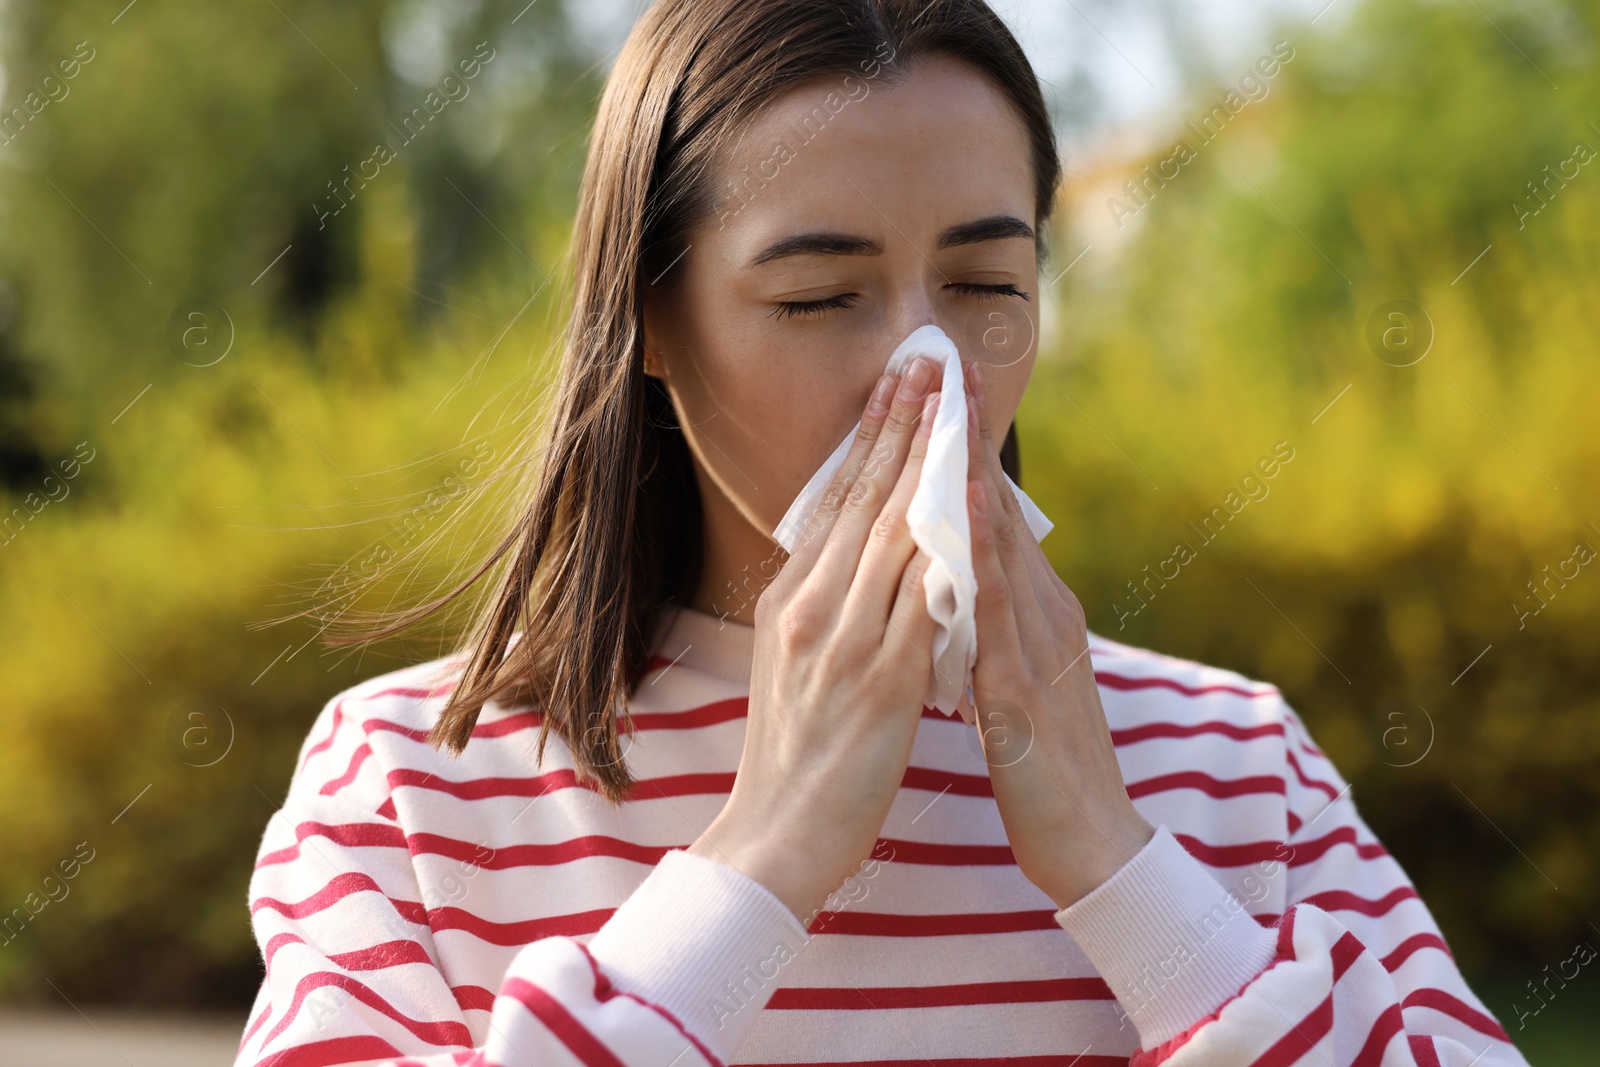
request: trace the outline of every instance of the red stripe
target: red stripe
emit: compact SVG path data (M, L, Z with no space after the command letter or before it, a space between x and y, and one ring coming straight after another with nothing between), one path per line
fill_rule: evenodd
M1280 960L1292 961L1297 959L1293 941L1293 932L1296 919L1295 907L1291 906L1283 915L1278 924L1278 939L1275 948L1275 961Z
M1509 1044L1509 1037L1500 1025L1491 1017L1466 1004L1454 996L1442 990L1430 987L1419 989L1406 996L1401 1003L1402 1008L1424 1007L1439 1011L1486 1035Z
M452 987L451 991L462 1010L479 1010L492 1013L496 993L484 987L463 985Z
M1129 1067L1129 1056L1104 1055L1084 1053L1076 1056L1050 1055L1006 1056L995 1055L978 1058L929 1058L920 1055L913 1059L826 1061L801 1062L787 1061L749 1064L748 1067L907 1067L911 1065L935 1067L987 1067L994 1064L1003 1064L1009 1067Z
M1195 789L1217 799L1258 794L1286 794L1286 787L1282 778L1274 776L1256 776L1227 780L1219 779L1201 771L1183 771L1154 777L1129 784L1125 788L1130 799L1178 789Z
M304 944L304 939L294 933L282 932L269 939L263 951L263 961L266 972L270 975L273 958L282 945L295 943Z
M1221 868L1245 866L1270 861L1281 861L1285 847L1282 843L1271 841L1250 842L1231 845L1210 845L1186 834L1174 833L1175 839L1199 861L1209 866Z
M1332 981L1336 984L1366 949L1354 934L1347 931L1337 939L1330 951L1332 966Z
M345 847L383 847L406 848L405 834L400 827L387 824L369 823L326 824L310 821L295 824L296 844L263 856L254 867L258 870L267 866L294 861L300 854L300 843L312 836L320 836Z
M392 940L366 948L329 955L328 959L345 970L356 971L376 970L413 963L436 966L422 945L414 940Z
M603 835L588 835L550 844L533 844L506 846L493 850L486 856L484 847L456 839L429 833L416 833L406 839L413 854L441 855L483 869L497 870L533 866L552 866L592 857L609 857L625 859L654 867L673 846L647 845Z
M668 797L710 794L715 795L731 793L735 774L731 772L673 775L637 781L628 799L652 799Z
M692 729L709 727L746 717L748 713L748 696L741 696L717 701L678 711L631 713L630 721L636 730L672 729Z
M1400 903L1409 899L1420 899L1416 890L1408 886L1402 886L1377 899L1366 898L1345 890L1331 890L1309 895L1299 902L1312 905L1326 911L1352 911L1373 917L1378 917L1386 914Z
M401 1055L400 1051L376 1035L361 1035L314 1042L287 1049L257 1061L256 1067L319 1067L395 1057Z
M370 876L360 872L346 872L332 878L313 894L296 903L288 903L272 897L263 896L252 901L249 908L252 915L264 908L269 908L290 918L299 919L326 909L345 897L358 892L372 892L382 894L382 890ZM402 917L413 917L423 909L420 903L396 900L385 897Z
M619 1059L585 1027L563 1004L541 988L520 978L507 977L501 988L501 995L516 999L572 1052L582 1062L593 1067L626 1067L626 1063Z
M340 789L354 781L361 765L372 753L369 743L364 743L353 752L347 769L341 776L325 783L319 791L321 795L333 795Z
M987 1004L1008 1004L1111 1000L1115 997L1101 978L1061 978L949 985L895 987L799 988L777 988L766 1006L768 1010L858 1010L927 1008Z
M993 797L993 787L991 779L986 775L972 775L908 765L902 779L901 788L918 789L934 792L947 792L958 795L984 797Z
M1412 1055L1416 1062L1417 1067L1442 1067L1432 1037L1424 1035L1408 1035L1408 1042Z
M1436 948L1442 951L1448 956L1452 955L1446 943L1438 935L1430 933L1420 933L1407 938L1392 952L1381 960L1384 968L1391 973L1397 969L1414 953L1425 948Z
M1351 1063L1351 1067L1375 1067L1382 1062L1385 1051L1395 1036L1403 1030L1404 1025L1402 1013L1398 1005L1390 1004L1380 1014L1371 1027L1366 1042Z
M632 1000L652 1010L673 1025L684 1039L690 1043L712 1067L728 1067L706 1045L686 1028L676 1015L664 1008L631 993L620 992L613 987L586 946L581 942L572 942L577 946L588 963L594 978L594 997L602 1003L616 996Z
M472 1035L463 1023L454 1021L430 1021L413 1019L394 1007L378 993L355 978L329 971L318 971L303 976L297 984L293 1000L282 1017L262 1041L263 1046L267 1045L293 1022L306 998L318 989L330 987L342 989L351 996L398 1023L419 1038L433 1045L472 1047ZM341 1014L348 1011L348 1005L340 1005Z
M399 696L422 699L429 699L439 696L447 695L452 692L459 679L450 679L439 686L428 689L420 689L412 687L392 687L367 694L360 694L359 699L366 701L370 701L389 696Z
M877 856L886 851L892 862L936 866L964 866L1015 865L1015 857L1009 845L965 844L947 844L879 838L871 855Z
M1358 843L1355 827L1345 826L1337 829L1322 837L1290 845L1294 855L1287 861L1291 867L1304 865L1317 859L1338 844L1350 844L1354 846L1358 856L1364 859L1370 859L1388 856L1387 850L1378 842ZM1281 847L1273 844L1275 850Z
M251 1037L272 1014L272 1006L269 1002L257 1018L249 1024L241 1040L239 1047L241 1052Z
M1333 1018L1333 1000L1331 991L1318 1007L1304 1017L1298 1025L1292 1024L1290 1030L1253 1062L1252 1067L1287 1067L1300 1061L1303 1055L1313 1050L1318 1042L1331 1030Z
M1209 721L1198 723L1157 722L1110 731L1115 745L1126 745L1159 738L1184 738L1207 734L1216 734L1236 740L1246 741L1267 736L1283 736L1285 727L1280 723L1265 723L1249 727L1223 721Z
M331 728L327 737L308 750L300 765L302 770L312 757L325 750L331 746L338 732L343 716L343 700L341 699L334 705Z
M449 930L459 930L495 945L519 947L552 936L575 936L597 932L616 909L604 909L510 922L494 922L458 908L440 908L428 913L429 923L436 934Z
M1129 691L1152 688L1162 688L1169 689L1190 697L1198 697L1213 693L1225 693L1253 699L1279 695L1276 687L1268 686L1259 691L1252 691L1233 686L1220 684L1189 686L1172 679L1160 677L1130 677L1097 670L1094 677L1099 685L1116 690Z
M910 915L850 911L821 911L808 929L809 933L858 936L917 937L993 934L1060 929L1050 909L1036 911Z
M1310 778L1303 770L1291 747L1285 746L1285 753L1288 763L1302 783L1308 787L1323 792L1332 800L1337 799L1341 790L1328 783Z

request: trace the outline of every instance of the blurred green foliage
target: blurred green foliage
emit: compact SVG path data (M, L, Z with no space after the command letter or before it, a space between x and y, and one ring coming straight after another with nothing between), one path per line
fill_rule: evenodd
M13 0L6 10L7 107L86 40L95 57L0 150L0 493L35 513L0 548L0 667L12 681L0 754L0 808L7 816L0 908L20 906L86 840L96 855L0 954L0 992L17 1001L52 996L43 975L73 996L243 1006L259 981L244 899L253 852L316 709L341 686L440 651L424 637L319 662L315 625L258 626L298 604L332 566L409 535L382 519L418 510L472 456L515 449L533 433L518 403L547 377L563 242L604 63L561 3L293 3L177 8ZM1528 184L1600 140L1595 7L1351 0L1321 26L1282 25L1296 57L1122 227L1106 203L1186 134L1179 123L1135 163L1096 168L1072 159L1055 271L1089 247L1057 289L1046 345L1019 417L1025 485L1058 525L1044 545L1103 635L1232 668L1279 685L1347 776L1369 821L1419 884L1469 976L1493 973L1491 1007L1509 1020L1511 998L1599 918L1595 627L1600 585L1587 565L1520 629L1515 605L1582 540L1600 548L1599 430L1592 342L1600 325L1600 167L1582 165L1534 216ZM331 218L313 208L418 106L484 40L496 57ZM1368 346L1374 311L1397 299L1422 307L1434 337L1425 358L1403 367ZM1209 543L1193 530L1281 441L1295 451ZM431 583L474 546L441 545L439 572L386 576L373 601ZM1141 609L1133 591L1183 540L1195 554ZM197 700L227 712L204 719L215 764L177 743ZM1238 77L1198 87L1185 117L1198 119Z
M1019 415L1025 484L1058 526L1044 546L1089 610L1091 628L1112 638L1224 666L1277 683L1352 784L1360 808L1432 906L1465 972L1535 976L1584 937L1600 942L1599 847L1600 576L1574 556L1600 547L1600 379L1594 367L1600 328L1600 167L1568 162L1560 179L1531 192L1582 145L1600 149L1600 83L1593 64L1600 9L1384 1L1354 8L1341 28L1283 25L1275 36L1297 49L1269 89L1205 145L1183 128L1196 156L1118 227L1109 204L1143 165L1076 172L1070 191L1075 227L1060 243L1058 271L1087 245L1054 312L1061 343L1045 348ZM1373 313L1396 299L1421 306L1434 338L1422 359L1368 344ZM1240 482L1281 441L1295 458L1241 492ZM1182 541L1195 551L1170 582L1143 584ZM1196 529L1231 490L1239 494L1209 542ZM1150 164L1173 155L1170 138L1150 152ZM1200 93L1192 117L1221 96ZM1491 1005L1510 1020L1509 999Z

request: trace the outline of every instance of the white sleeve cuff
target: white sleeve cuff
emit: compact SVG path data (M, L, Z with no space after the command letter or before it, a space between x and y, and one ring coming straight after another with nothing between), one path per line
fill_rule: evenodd
M1146 845L1115 874L1078 901L1055 913L1058 924L1077 941L1137 1027L1143 1049L1152 1049L1189 1029L1236 995L1271 963L1276 954L1276 936L1245 912L1242 900L1221 886L1163 825Z
M782 979L781 970L810 939L806 929L790 909L765 886L726 864L680 849L670 850L586 945L613 986L667 1010L724 1062L728 1062Z

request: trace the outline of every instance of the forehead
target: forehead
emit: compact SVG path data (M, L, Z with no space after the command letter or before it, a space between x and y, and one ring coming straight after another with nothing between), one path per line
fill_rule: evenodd
M797 225L832 223L867 232L923 237L952 224L1003 211L1033 221L1033 178L1027 131L1015 105L985 74L964 61L943 55L921 59L898 84L862 73L825 75L805 82L772 101L751 119L739 140L726 151L717 171L717 214L710 226L731 253L780 236Z

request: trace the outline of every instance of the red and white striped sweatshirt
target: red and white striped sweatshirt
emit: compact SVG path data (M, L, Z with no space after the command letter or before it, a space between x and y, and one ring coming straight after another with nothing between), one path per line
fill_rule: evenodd
M630 705L634 731L623 742L639 787L619 810L574 780L567 747L552 733L542 769L533 767L534 712L486 705L460 758L425 742L450 682L447 658L398 670L356 685L328 702L309 731L282 809L268 821L249 888L249 909L267 972L239 1046L240 1067L354 1064L683 1067L707 1064L984 1063L1221 1067L1227 1065L1527 1067L1501 1027L1464 982L1432 917L1402 870L1358 815L1347 786L1276 689L1236 673L1090 636L1090 654L1129 795L1158 832L1120 871L1076 904L1061 910L1014 865L973 726L924 708L910 763L873 853L815 916L797 917L765 887L726 865L684 851L726 803L743 747L754 628L680 609L659 630L655 660Z

